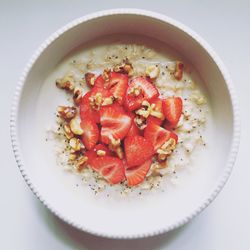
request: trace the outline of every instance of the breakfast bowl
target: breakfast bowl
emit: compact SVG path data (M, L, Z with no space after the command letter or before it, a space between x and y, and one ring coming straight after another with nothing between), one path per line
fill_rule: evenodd
M184 25L170 18L160 14L138 9L113 9L99 12L82 17L71 22L54 33L40 46L27 65L19 81L14 97L11 115L11 137L14 154L21 173L28 185L41 202L53 213L67 223L83 231L100 236L112 238L135 238L152 236L170 231L188 222L210 204L222 189L230 174L236 157L239 141L239 112L233 87L229 76L223 64L214 51L200 36ZM49 139L48 133L55 120L55 113L58 105L66 103L68 97L60 90L55 87L55 80L64 74L67 69L68 62L75 64L75 58L87 58L89 54L96 56L94 60L98 60L100 47L105 53L111 49L110 57L118 58L120 54L112 55L115 40L127 44L135 43L141 46L150 46L162 53L169 53L174 60L182 60L187 62L185 70L190 72L198 88L205 96L206 110L205 117L207 122L202 135L205 139L202 143L203 148L190 156L186 165L178 173L178 178L174 175L149 190L136 191L131 195L111 186L108 192L97 192L91 183L83 183L83 176L73 174L58 166L54 146L54 142ZM185 154L190 153L192 146L188 145ZM161 75L165 74L161 67ZM148 62L142 61L142 66ZM199 106L202 100L198 98ZM183 115L188 119L183 109ZM177 159L183 159L179 154ZM91 65L86 67L91 70Z

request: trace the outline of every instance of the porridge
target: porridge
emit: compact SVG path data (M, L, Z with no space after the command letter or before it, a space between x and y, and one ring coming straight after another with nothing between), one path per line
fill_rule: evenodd
M114 42L104 47L100 46L89 50L84 56L75 54L71 55L67 62L64 73L54 82L59 91L65 91L65 103L58 105L55 120L56 128L48 130L48 138L55 142L55 150L57 161L63 168L79 175L83 182L92 189L95 193L104 192L109 195L108 189L114 189L123 194L128 194L134 192L141 194L142 190L150 190L162 187L163 180L176 182L179 170L190 167L193 152L206 145L204 135L208 110L207 100L193 78L193 71L190 65L180 58L166 58L157 50L152 47L138 43Z

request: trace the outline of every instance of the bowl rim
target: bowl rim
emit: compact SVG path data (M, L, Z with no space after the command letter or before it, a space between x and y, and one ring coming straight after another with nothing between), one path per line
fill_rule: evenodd
M79 18L75 19L59 29L47 38L35 52L26 65L20 77L15 90L11 107L10 122L10 134L12 147L17 164L24 179L31 190L42 203L46 207L55 215L68 224L88 233L98 236L116 239L125 239L142 238L162 234L177 228L185 224L202 211L215 199L227 181L232 171L236 158L239 147L240 137L240 126L239 107L237 98L233 84L228 72L222 61L209 44L195 32L180 22L165 15L159 13L141 9L129 8L119 8L117 9L112 9L104 10L85 15ZM149 231L145 233L125 234L127 235L117 234L111 234L107 232L103 232L96 230L91 230L82 225L72 221L64 215L56 208L51 206L41 195L32 183L32 182L25 169L21 154L21 150L19 144L17 125L18 121L18 112L20 99L26 79L32 67L43 51L60 36L67 31L80 24L87 21L106 16L115 15L123 15L128 14L148 17L168 23L181 30L201 45L206 50L220 70L221 74L223 75L229 94L232 106L233 116L233 133L230 151L226 165L222 175L217 182L214 189L209 194L191 213L180 219L171 225L153 231Z

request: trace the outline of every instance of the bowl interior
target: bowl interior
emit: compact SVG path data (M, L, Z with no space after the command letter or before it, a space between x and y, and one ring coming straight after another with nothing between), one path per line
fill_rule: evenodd
M233 116L231 100L223 75L211 56L198 42L185 32L173 25L154 18L141 15L129 14L121 14L98 17L81 23L61 35L48 45L33 65L27 76L21 95L18 114L18 135L25 171L29 179L44 201L57 213L63 218L90 232L113 237L126 237L141 236L162 231L182 222L200 206L204 203L217 184L225 169L231 145L233 132ZM70 51L79 46L103 36L113 35L113 34L145 36L158 40L174 48L196 68L202 80L202 87L208 96L211 112L207 129L207 148L195 158L193 165L197 166L196 170L187 174L180 185L174 187L168 186L165 192L156 192L142 197L132 198L110 198L98 196L81 187L78 177L63 171L56 164L52 150L45 141L44 131L52 122L57 105L64 100L64 96L54 88L54 82L49 83L47 79L59 63Z

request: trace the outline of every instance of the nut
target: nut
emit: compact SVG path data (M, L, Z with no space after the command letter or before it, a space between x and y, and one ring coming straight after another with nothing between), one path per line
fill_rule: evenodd
M128 93L130 95L139 96L141 93L141 87L137 85L136 85L130 89Z
M80 103L82 95L82 91L78 88L75 88L73 94L73 99L75 104L78 105Z
M77 112L75 107L65 106L58 106L57 111L59 116L64 119L71 119L75 117L76 113Z
M115 66L113 70L114 72L126 74L131 75L133 70L132 64L128 61L128 59L127 59L125 60L124 60L122 64L118 65Z
M137 115L134 119L134 121L139 129L142 130L147 127L146 119L142 116Z
M147 76L151 79L155 79L159 76L160 72L160 68L158 66L154 65L151 65L147 67L146 70L146 76Z
M95 74L91 73L86 73L85 76L85 80L87 84L91 87L93 87L95 82Z
M157 151L158 156L158 160L162 161L166 160L167 157L172 153L176 146L176 142L175 139L171 138L165 142Z
M70 139L74 137L74 135L71 130L69 124L64 124L63 128L64 128L65 135L67 139Z
M103 73L103 77L105 81L109 81L110 75L111 70L109 69L104 69Z
M74 90L74 78L72 74L67 74L69 75L65 75L63 78L59 79L56 80L56 86L59 88L64 89L71 92Z
M93 97L92 95L89 99L90 101L90 105L93 109L98 110L99 110L101 105L103 101L102 94L100 92L96 93Z
M77 160L75 164L76 169L79 171L80 171L86 166L88 159L88 157L86 156L80 156Z
M124 155L123 151L120 145L119 147L117 147L115 151L117 155L120 159L123 159Z
M110 143L109 144L109 148L111 151L115 151L116 153L116 149L119 147L120 147L121 142L120 139L117 139L117 140L111 135L109 135Z
M105 156L106 155L106 151L102 150L97 150L96 153L98 156Z
M111 97L104 98L103 103L102 101L102 106L110 105L113 104L114 99L113 96L109 96Z
M182 62L178 61L177 60L175 67L174 76L176 80L181 80L183 76L184 66L184 64Z
M69 144L71 148L75 151L80 151L82 146L81 145L81 141L77 138L74 137L70 139Z
M81 126L81 122L79 118L80 117L76 117L72 119L71 120L69 124L71 131L76 135L82 135L84 131L83 130Z
M69 156L69 161L73 161L76 160L77 156L75 153L70 153Z

